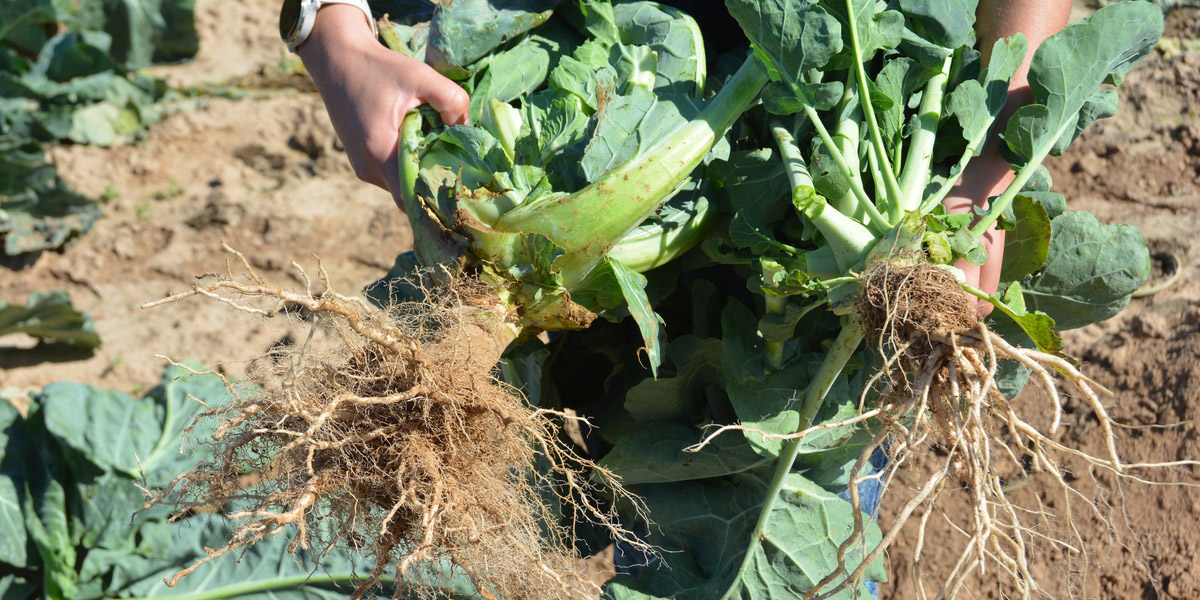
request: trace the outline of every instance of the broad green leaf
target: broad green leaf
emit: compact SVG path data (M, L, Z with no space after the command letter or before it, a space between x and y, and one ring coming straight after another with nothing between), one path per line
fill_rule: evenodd
M757 432L786 435L794 433L800 429L799 413L805 391L822 362L823 355L815 354L802 356L792 361L782 370L741 382L729 381L726 388L727 394L741 424L756 431L742 432L756 451L765 456L776 456L785 441L777 438L768 438ZM846 378L842 376L834 382L822 411L813 422L820 422L836 413L844 403L852 402L857 407L857 397L852 399ZM802 450L821 450L847 435L847 431L832 431L807 437L802 442ZM843 414L843 418L851 415Z
M788 115L801 111L807 104L818 110L825 110L833 107L842 98L844 88L842 82L833 82L811 84L807 83L797 85L803 91L798 95L791 86L778 82L769 83L764 89L762 96L763 103L768 112L779 115Z
M743 591L753 598L774 598L804 594L837 568L837 545L849 537L853 530L853 506L798 474L791 474L786 478L779 493L782 501L769 516L761 544L756 546L750 569L740 581ZM865 515L860 515L868 530L860 543L850 547L845 554L846 565L852 570L861 563L865 554L876 547L882 538L877 526ZM867 569L864 575L867 581L886 581L882 560L878 560ZM862 597L866 587L861 583L833 596L837 598ZM834 585L843 581L843 577L834 580Z
M1076 136L1081 120L1081 111L1090 100L1094 107L1083 117L1092 119L1103 111L1096 106L1108 100L1094 97L1100 85L1107 82L1119 83L1123 76L1154 47L1163 30L1161 10L1149 2L1121 2L1103 8L1084 19L1073 23L1041 44L1033 56L1028 79L1037 103L1018 109L1009 122L1004 137L1009 149L1020 162L1038 161L1048 152L1061 150Z
M698 410L704 400L705 388L710 385L723 385L724 381L720 370L721 358L721 341L714 339L704 339L688 335L674 339L667 347L667 354L675 368L673 375L646 379L633 386L626 392L624 407L635 420L646 422L673 420L691 420L700 416Z
M1041 351L1053 354L1061 353L1064 345L1063 341L1056 333L1056 324L1054 319L1042 312L1028 310L1022 292L1022 285L1018 282L1013 282L1000 294L992 295L987 300L1018 325L1021 329L1037 347Z
M757 454L740 434L730 432L718 436L696 453L684 450L698 444L705 435L704 431L676 422L666 421L630 434L620 439L599 464L619 477L624 485L673 482L712 478L737 473L767 464L770 460Z
M977 0L900 0L899 7L906 17L910 29L922 37L939 45L953 49L965 44L973 37L977 4Z
M801 597L836 567L837 546L853 531L853 516L850 504L796 473L788 475L781 488L779 500L750 559L747 570L739 579L738 570L750 545L750 536L762 506L768 475L755 471L724 479L649 485L639 488L639 494L647 503L656 526L650 529L649 541L663 550L661 561L649 564L637 578L619 576L607 584L607 590L616 600L656 598L721 598L733 591L732 597L760 600ZM862 516L869 529L863 547L873 550L882 536L866 515ZM855 546L846 552L846 564L853 570L861 559L861 547ZM866 569L868 580L884 580L882 560ZM861 584L834 597L841 599L868 595Z
M18 492L17 481L12 476L5 474L0 474L0 562L17 567L26 567L26 549L27 535L20 507L21 496Z
M486 55L505 42L513 39L543 23L548 19L557 0L459 0L452 3L438 4L431 21L426 53L426 61L443 74L455 79L464 79L468 74L468 66Z
M628 94L633 87L640 87L650 91L654 91L656 78L657 58L653 51L647 46L622 45L614 45L611 49L611 61L617 73L620 84L619 90Z
M486 71L471 95L470 117L472 122L478 122L489 101L510 102L534 91L544 83L550 72L552 57L551 49L544 38L530 36L526 38L510 49L490 55L487 60Z
M947 116L955 115L962 128L964 140L973 141L982 139L1002 110L1007 99L1009 82L1024 58L1027 50L1027 42L1023 35L1018 34L1011 37L998 40L994 43L987 68L981 70L978 78L963 81L950 92L947 99Z
M162 580L178 571L181 565L189 565L208 554L205 549L220 547L227 543L232 533L228 521L219 515L196 515L174 526L170 545L153 554L129 556L128 561L119 565L112 575L123 583L119 591L120 596L142 597L235 598L266 600L274 598L292 600L309 599L340 600L350 595L359 579L369 573L373 564L366 556L350 554L339 548L316 547L289 552L290 535L268 536L243 551L232 552L213 560L179 582L174 588L168 588ZM474 597L474 591L465 578L447 569L417 566L414 570L418 575L413 578L426 583L436 583L451 598ZM390 577L384 577L378 596L389 597L395 592L395 581Z
M793 254L796 250L790 246L779 242L775 237L774 228L789 211L790 186L777 154L768 149L732 152L728 160L712 162L708 170L709 176L718 190L716 197L734 216L729 226L730 239L737 248L746 248L757 254Z
M935 73L918 62L904 57L900 57L889 61L879 70L875 80L875 89L890 101L890 105L883 106L877 102L873 102L881 133L886 141L893 141L901 132L903 125L904 111L911 95L922 87Z
M548 165L559 152L569 151L584 140L589 122L578 97L562 94L543 95L538 94L527 103L527 111L530 115L529 125L537 142L541 161ZM582 155L582 146L572 152Z
M775 81L782 81L790 86L806 82L807 71L825 66L842 48L842 28L835 19L813 0L727 0L726 6L755 47L757 56L763 60Z
M146 397L136 400L123 393L72 382L59 382L48 385L38 396L47 431L79 458L102 470L111 470L139 480L144 476L149 487L162 486L203 458L204 452L185 437L184 432L206 408L188 396L197 398L214 407L219 406L229 393L218 376L210 374L194 375L176 367L165 370L161 383ZM213 423L201 423L201 427L192 431L193 440L200 439ZM78 473L84 470L76 460L72 466Z
M1128 304L1132 295L1149 277L1151 266L1149 255L1141 235L1136 228L1126 225L1106 225L1087 212L1066 212L1051 220L1051 237L1047 260L1040 272L1021 281L1026 304L1030 309L1048 314L1060 330L1071 329L1104 320L1116 314Z
M56 479L50 478L42 482L28 484L23 509L28 536L36 548L41 560L41 570L44 576L45 596L52 598L70 598L75 596L79 582L75 566L77 555L74 541L70 532L66 492L62 484Z
M16 574L9 574L0 577L0 597L10 600L28 600L36 597L39 591L39 587L36 583Z
M92 349L100 346L100 340L90 315L77 311L72 305L69 296L65 291L41 291L30 295L23 306L0 301L0 337L15 333L23 333L39 339L57 341L82 348Z
M1107 118L1115 115L1118 109L1119 97L1116 88L1102 88L1094 92L1083 105L1079 112L1079 117L1073 133L1070 132L1059 139L1051 150L1052 155L1061 155L1074 140L1078 138L1088 126L1098 119Z
M458 174L460 184L472 190L492 184L496 173L508 171L512 166L499 141L488 132L480 128L457 125L449 128L439 136L438 141L422 157L423 170L429 165L438 165Z
M129 69L139 69L155 63L180 61L193 57L199 49L199 39L194 23L194 0L116 0L105 2L102 23L96 21L94 16L78 25L102 29L112 36L111 53Z
M51 0L9 0L0 4L0 44L9 44L28 52L35 52L47 40L44 25L56 22L56 10Z
M728 159L714 161L709 165L708 176L718 191L715 197L725 212L732 213L747 209L761 213L768 220L778 220L788 212L791 189L777 152L769 148L732 152Z
M514 345L507 349L498 365L502 380L521 392L530 405L537 406L543 405L543 375L546 361L551 352L541 340L534 340L529 342Z
M648 46L656 58L654 90L660 93L683 94L698 97L703 92L706 72L705 45L700 30L693 18L679 9L651 2L630 2L613 5L613 14L622 44Z
M651 91L641 88L634 88L631 94L617 97L608 102L596 117L597 124L581 160L583 171L588 182L594 182L607 172L633 158L699 113L700 106L697 101L686 96L664 94L656 96Z
M763 341L757 334L757 316L735 299L730 298L721 314L722 342L721 366L726 379L729 383L738 383L756 381L765 375Z
M607 257L604 262L609 263L628 305L629 312L637 324L642 335L644 346L639 351L645 351L652 374L657 378L658 368L664 360L664 347L666 342L665 323L651 306L645 290L647 281L644 276L633 271L618 261Z
M616 72L607 66L607 52L605 52L605 62L601 67L594 66L569 56L563 57L549 75L547 83L550 90L568 93L577 97L592 113L600 108L600 97L613 92L617 88ZM587 47L586 43L581 49Z
M90 229L102 212L97 202L72 190L58 177L56 168L44 161L41 149L34 143L8 144L0 139L0 234L4 239L4 252L11 256L27 252L57 248Z
M899 11L887 9L887 4L876 0L829 0L821 3L840 21L844 52L833 61L837 68L851 68L855 59L852 51L848 15L848 10L853 10L860 60L865 63L870 62L879 50L889 50L900 44L905 30L905 17Z
M1049 219L1053 219L1066 212L1066 200L1064 196L1055 192L1043 191L1022 191L1018 197L1025 196L1039 205L1045 210Z
M21 567L27 566L26 546L27 536L21 505L24 492L24 462L31 459L24 421L13 404L0 397L0 473L0 563Z
M1015 218L1015 227L1006 233L1001 274L1002 281L1018 281L1036 272L1045 262L1048 255L1051 236L1051 221L1044 206L1027 195L1019 195L1014 200L1013 207Z

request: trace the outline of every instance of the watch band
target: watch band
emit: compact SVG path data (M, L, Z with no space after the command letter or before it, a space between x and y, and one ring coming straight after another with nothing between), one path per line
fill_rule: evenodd
M377 26L366 0L299 0L299 9L296 19L289 32L280 31L289 51L295 53L297 47L307 40L313 30L316 19L317 13L323 6L334 4L343 4L353 6L361 10L368 22L373 36L378 36ZM285 0L285 8L289 1L293 2L297 0Z

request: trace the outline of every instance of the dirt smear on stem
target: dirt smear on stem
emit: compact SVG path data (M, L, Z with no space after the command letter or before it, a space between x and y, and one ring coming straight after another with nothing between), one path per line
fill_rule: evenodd
M178 477L167 489L154 491L149 504L172 503L182 516L196 510L220 510L238 523L230 542L168 580L171 586L212 559L278 533L291 536L293 549L347 545L372 557L375 567L357 585L353 597L360 597L386 577L395 576L398 597L409 592L432 597L455 576L467 576L482 598L541 599L598 597L600 589L576 568L572 532L553 506L570 506L571 516L607 527L615 538L638 544L597 497L588 477L596 470L610 495L628 498L617 482L592 463L577 456L559 432L562 414L529 408L519 393L496 380L491 373L512 334L501 312L487 305L489 294L477 284L459 282L427 294L430 300L399 305L385 312L330 290L323 268L316 283L296 264L306 291L293 293L263 281L242 255L233 251L245 271L147 305L152 306L199 296L226 303L238 310L268 317L292 310L333 333L328 344L305 343L281 355L253 375L265 391L249 395L232 386L233 402L209 410L201 419L216 419L214 460ZM246 486L246 472L256 472L254 485ZM314 282L327 291L313 293Z

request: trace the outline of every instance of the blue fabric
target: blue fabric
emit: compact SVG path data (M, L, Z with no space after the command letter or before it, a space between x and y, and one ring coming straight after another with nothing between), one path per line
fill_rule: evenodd
M882 481L876 477L859 482L858 489L860 508L874 519L878 519L877 511L882 492ZM870 457L871 468L868 474L873 475L881 471L887 465L887 456L882 448L877 448ZM877 600L879 595L877 582L870 581L865 584L872 597ZM850 502L850 492L848 488L847 490L839 494L840 498Z

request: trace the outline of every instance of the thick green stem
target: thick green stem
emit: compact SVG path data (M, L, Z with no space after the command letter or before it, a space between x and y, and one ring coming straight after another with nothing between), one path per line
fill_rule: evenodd
M454 268L460 262L465 245L450 232L433 211L423 203L416 193L416 185L420 168L419 152L422 136L422 116L414 109L406 115L401 125L398 144L398 161L401 189L396 191L399 196L413 234L413 249L424 266L431 267L438 265Z
M620 262L633 271L641 273L665 264L679 257L704 239L718 220L718 209L712 206L705 200L701 199L695 206L695 210L686 221L658 224L652 227L637 229L621 239L609 252L607 256Z
M837 166L848 179L851 190L861 206L866 211L869 218L868 224L874 230L878 232L886 231L891 225L877 209L866 193L862 185L861 178L856 171L852 171L828 132L815 108L810 105L806 104L803 109L813 124L818 134Z
M842 272L860 260L877 239L877 235L865 226L840 212L823 199L818 199L821 206L814 209L805 209L797 204L797 209L812 221L831 247ZM785 168L793 194L793 200L817 197L809 170L788 130L780 125L774 125L771 130L785 164ZM879 224L884 223L881 217L871 222Z
M785 342L766 340L765 344L766 362L768 372L776 372L783 368ZM764 291L764 299L766 314L779 315L784 314L788 301L788 296L775 294L769 291ZM764 262L762 266L764 281L771 281L782 268L775 262Z
M421 139L422 127L421 114L414 109L405 116L400 129L398 147L398 162L401 188L399 192L404 205L405 213L412 215L419 205L419 201L416 196L415 187L420 168L419 143Z
M861 166L859 162L859 152L861 112L853 83L853 75L848 75L839 112L839 122L833 140L837 148L851 173L851 177L857 180L861 189ZM848 187L845 193L840 198L830 198L831 203L840 211L865 223L869 222L865 217L865 209L859 206L852 190Z
M1073 121L1066 119L1054 135L1044 139L1050 140L1036 149L1032 157L1017 173L1015 178L1001 195L990 204L988 211L981 219L972 226L971 233L977 238L982 237L1007 209L1047 156L1053 146L1054 141L1059 139L1071 128L1076 125Z
M891 207L900 201L900 190L893 171L887 157L887 152L880 133L878 124L870 98L868 82L864 70L860 43L858 39L854 14L854 0L847 0L847 15L851 38L852 49L855 57L855 70L857 75L861 102L871 136L871 140L877 154L883 174L889 207L889 214L894 212ZM899 213L893 217L898 221Z
M902 211L907 212L917 209L921 202L924 189L928 182L937 130L941 117L942 104L947 84L949 72L953 56L947 58L941 70L927 82L918 111L917 119L918 127L910 137L908 152L900 179L900 197L899 206Z
M714 144L743 112L756 102L759 92L769 79L755 57L750 57L715 97L707 103L699 116L584 189L567 197L526 203L505 214L495 225L496 230L509 232L540 233L562 248L566 253L555 262L561 271L565 288L572 289L582 281L615 243L657 210L666 197L698 166Z
M808 428L836 379L842 372L865 335L865 328L857 315L850 315L843 319L843 328L828 351L822 364L806 390L801 410L797 433ZM722 596L722 600L728 600L738 597L746 573L753 561L757 547L763 540L765 528L777 503L783 482L793 466L799 452L801 439L795 438L787 441L781 450L773 477L767 489L766 496L754 529L750 537L750 544L740 566L734 585Z

